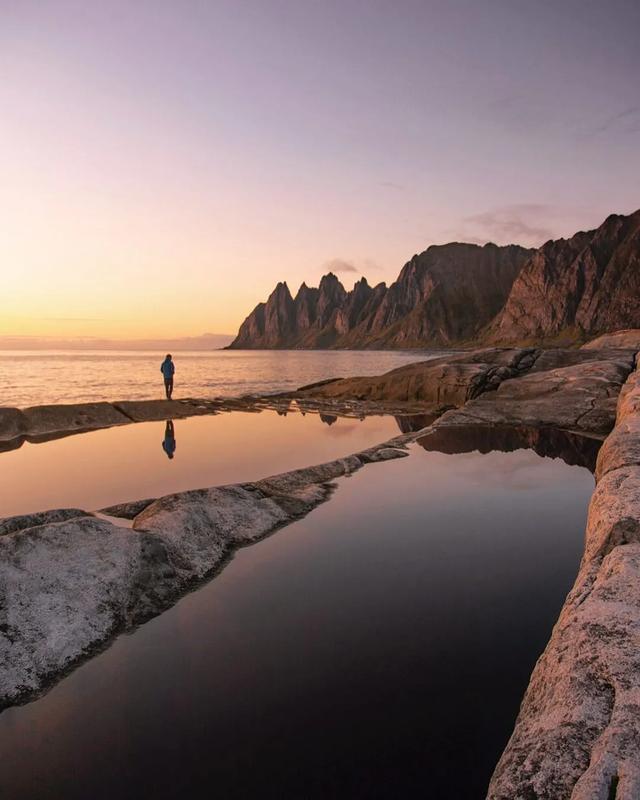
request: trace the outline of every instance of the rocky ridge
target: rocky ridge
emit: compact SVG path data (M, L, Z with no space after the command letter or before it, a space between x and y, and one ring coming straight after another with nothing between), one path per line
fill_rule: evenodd
M364 277L348 292L331 272L322 278L318 288L309 288L303 283L294 299L286 283L279 283L265 303L259 303L242 324L231 348L405 348L448 347L483 343L503 345L554 344L568 345L623 327L640 327L640 210L628 216L611 215L595 230L577 233L569 239L551 240L535 251L514 245L503 246L454 243L431 247L405 264L397 280L388 287L383 283L371 288Z
M570 239L547 242L531 256L514 282L504 307L490 326L485 340L495 343L523 343L543 341L568 344L599 334L640 325L640 210L629 216L610 215L597 230L578 233Z
M229 347L241 349L264 348L328 348L335 347L406 348L431 346L448 346L455 342L472 339L500 310L519 271L532 251L515 245L500 247L490 243L482 247L472 244L452 243L447 245L433 246L413 257L402 269L397 280L388 287L383 282L372 288L363 276L348 293L334 274L330 273L322 278L318 288L309 288L303 282L294 299L286 283L279 283L265 303L260 303L242 324L237 337Z

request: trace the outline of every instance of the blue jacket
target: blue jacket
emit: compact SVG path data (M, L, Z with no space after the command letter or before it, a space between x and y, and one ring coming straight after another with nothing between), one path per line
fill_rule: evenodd
M173 361L165 359L162 363L160 369L166 381L171 378L172 378L175 372L175 366Z

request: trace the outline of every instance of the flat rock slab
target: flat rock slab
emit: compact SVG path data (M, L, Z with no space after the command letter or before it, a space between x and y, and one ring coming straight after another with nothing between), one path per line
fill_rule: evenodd
M169 419L177 419L206 414L217 413L217 407L206 401L154 400L152 401L120 401L113 404L116 409L127 417L129 421L139 422L154 421L161 421Z
M69 432L84 431L125 424L131 421L111 404L106 402L69 405L49 405L33 407L24 409L22 413L26 424L26 434L31 437L48 436L62 431Z
M640 350L640 329L628 329L606 334L605 334L582 346L582 350L587 350L609 348L624 348L637 351Z
M504 380L529 369L535 361L537 351L530 349L506 349L492 348L420 362L395 369L380 376L340 379L301 389L298 393L299 398L349 399L390 403L419 403L436 408L459 406L483 392L496 388Z
M27 421L22 411L15 408L0 407L0 441L9 441L17 439L24 436L27 430Z
M612 361L631 370L634 361L635 351L631 349L602 348L598 349L569 349L556 348L540 350L530 372L539 372L580 365L593 361Z
M462 408L448 412L441 417L439 425L483 424L540 427L555 427L602 435L607 434L614 425L618 395L632 366L632 356L616 360L590 360L570 366L538 372L533 371L519 378L504 381L495 393L489 393L469 402Z

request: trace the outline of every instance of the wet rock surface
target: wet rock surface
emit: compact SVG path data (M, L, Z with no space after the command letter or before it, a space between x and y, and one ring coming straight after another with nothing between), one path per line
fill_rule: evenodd
M45 436L63 431L82 431L117 425L126 424L130 420L110 403L102 402L98 403L87 403L79 405L56 405L40 406L24 409L22 413L25 421L26 431L28 435L36 437Z

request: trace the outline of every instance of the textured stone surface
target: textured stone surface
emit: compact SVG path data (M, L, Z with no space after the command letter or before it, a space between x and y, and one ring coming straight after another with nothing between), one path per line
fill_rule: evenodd
M631 374L620 400L616 427L598 456L598 483L590 504L584 554L577 580L567 599L545 651L535 667L513 734L491 780L488 797L493 800L636 800L640 795L640 470L636 457L640 451L640 427L637 423L640 394L638 374Z
M89 512L79 509L67 508L69 509L57 509L29 514L0 519L0 535L4 535L47 524L61 522L79 517L90 516Z
M219 403L215 401L186 399L184 400L157 400L135 401L121 401L113 403L113 406L127 417L129 421L140 422L186 418L186 417L217 413L219 409Z
M441 417L438 424L463 425L477 424L540 427L555 427L600 435L608 433L614 424L618 394L634 364L634 352L627 350L585 351L570 349L541 350L529 348L504 349L490 348L408 365L379 376L334 380L301 390L296 395L299 401L314 399L339 401L378 402L384 404L422 403L425 411L452 408Z
M3 407L0 410L0 441L10 441L23 436L27 429L27 422L23 413L19 409Z
M135 501L127 502L110 506L105 508L100 509L100 513L110 516L115 517L132 520L158 498L148 498Z
M296 396L303 400L310 397L329 399L348 399L396 403L419 403L436 408L443 408L462 405L469 399L498 387L502 381L526 371L534 363L537 352L531 349L501 349L491 348L454 355L407 365L378 376L340 379L300 390Z
M591 349L620 348L631 349L636 351L640 350L640 327L633 329L628 329L602 335L583 345L581 349Z
M632 365L632 357L615 360L596 360L561 368L538 372L534 371L516 379L504 381L496 392L484 395L468 403L462 408L447 412L440 420L441 425L483 424L504 425L522 425L534 427L554 427L603 435L610 431L615 421L617 397Z
M25 421L27 435L34 437L46 436L64 431L82 431L129 423L129 419L111 404L106 402L66 405L50 405L27 408L22 411Z
M26 529L0 537L0 707L38 691L49 675L61 673L93 647L109 638L126 620L132 579L140 567L140 541L126 530L89 516L85 516Z

